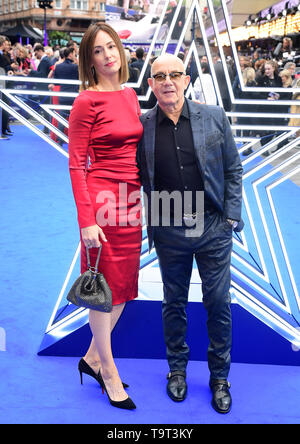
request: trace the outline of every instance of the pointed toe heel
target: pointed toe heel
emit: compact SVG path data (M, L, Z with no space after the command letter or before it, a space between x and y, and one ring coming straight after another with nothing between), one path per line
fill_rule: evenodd
M108 394L107 394L110 404L115 407L128 410L132 410L136 409L136 406L130 397L122 401L114 401L109 398Z
M81 385L83 385L83 373L88 375L94 378L100 385L103 390L104 383L101 375L100 372L100 370L98 374L97 375L94 371L86 362L83 358L79 361L78 365L78 369L80 374L80 377ZM129 385L125 383L122 383L125 389L129 387Z
M105 392L111 405L113 406L121 409L132 410L136 409L136 406L130 397L128 396L125 400L119 401L112 400L109 395L104 382L102 378L103 384L102 391L103 395Z

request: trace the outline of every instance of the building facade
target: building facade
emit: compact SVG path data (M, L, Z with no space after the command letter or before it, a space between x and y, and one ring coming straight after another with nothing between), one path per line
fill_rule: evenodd
M75 36L80 35L85 31L91 22L100 21L105 21L105 0L53 0L52 5L52 9L47 9L46 14L48 31L63 31ZM34 0L0 0L0 29L4 29L11 28L20 23L24 25L30 25L35 28L44 29L44 10L39 8L38 1Z

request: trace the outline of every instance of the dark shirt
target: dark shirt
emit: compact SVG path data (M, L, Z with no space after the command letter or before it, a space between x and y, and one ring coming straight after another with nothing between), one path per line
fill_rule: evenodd
M275 88L282 87L282 79L276 74L275 74L273 79L272 79L267 76L262 76L257 79L258 86L261 87L273 87ZM264 99L268 98L269 94L269 92L265 92L267 93L261 93Z
M0 67L4 69L6 73L10 70L12 70L10 63L7 58L3 52L0 52Z
M189 213L193 213L197 210L196 199L196 191L204 191L204 185L202 176L198 167L198 161L195 152L188 108L186 101L177 124L167 117L165 113L158 106L156 129L155 152L155 171L154 175L155 181L155 191L166 191L171 194L174 191L179 191L182 196L182 212ZM192 192L191 206L184 206L183 196L185 191ZM172 199L170 216L174 216L174 207ZM209 202L205 202L205 209L208 209ZM160 205L160 215L162 210Z

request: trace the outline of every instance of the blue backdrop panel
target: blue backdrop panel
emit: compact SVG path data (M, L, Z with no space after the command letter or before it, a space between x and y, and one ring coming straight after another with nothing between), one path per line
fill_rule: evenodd
M112 344L114 356L120 358L148 358L165 359L166 355L161 317L161 301L134 301L127 304L120 320L112 333ZM270 364L281 365L300 365L300 353L293 349L290 343L237 304L232 304L233 324L233 338L232 361L242 363ZM72 330L60 338L61 334L54 331L45 336L40 348L39 355L69 356L81 356L85 354L91 340L91 332L85 317L81 323L72 326ZM208 344L208 339L206 329L206 312L202 303L190 302L187 309L188 323L187 342L190 348L190 360L206 361L206 352Z

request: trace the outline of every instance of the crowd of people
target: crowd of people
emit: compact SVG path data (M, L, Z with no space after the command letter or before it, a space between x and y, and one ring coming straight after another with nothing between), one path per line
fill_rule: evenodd
M78 61L79 47L75 41L70 40L65 47L55 46L44 47L39 43L32 45L11 44L8 38L0 35L0 65L8 75L13 75L48 78L78 80ZM284 38L283 43L272 59L267 57L262 51L257 50L250 56L240 54L239 59L244 85L248 87L300 88L300 70L290 55L293 54L289 38ZM213 61L224 108L227 112L231 111L253 113L257 112L291 114L290 118L264 118L263 125L300 126L300 119L293 118L293 114L300 113L300 104L291 106L283 105L279 106L232 104L222 63L220 57L214 56ZM218 101L213 83L207 56L205 55L199 58L203 74L200 79L198 75L197 66L192 57L188 65L187 72L191 77L195 98L202 103L216 105ZM228 56L227 67L235 98L243 99L292 100L300 100L300 93L279 92L243 92L233 59ZM147 55L141 46L134 51L128 47L125 51L129 69L129 83L137 83ZM254 117L238 117L233 121L240 125L253 125L253 130L238 131L242 135L260 137L262 146L266 144L279 132L269 131L258 131L254 129L258 123L262 125L262 120ZM39 84L39 89L67 92L78 92L78 85L62 85L58 87L52 84ZM144 76L139 88L134 88L138 95L145 95L148 89L147 79L150 75L151 64L156 60L153 56L146 67ZM12 135L9 123L9 115L3 110L2 123L2 137L7 137ZM141 103L142 108L150 109L155 105L156 100L152 92L149 100ZM65 105L72 105L74 98L66 98L60 97L57 103ZM46 103L50 103L51 98L47 96L38 96L36 100ZM187 54L187 50L183 53L179 53L179 57L184 60ZM62 116L68 118L69 112L61 111ZM251 154L251 150L246 150L243 155ZM43 131L48 132L46 126ZM57 140L61 145L62 141ZM47 120L47 115L43 114ZM57 124L62 129L61 124Z
M38 89L42 91L54 90L56 86L50 83L51 78L56 78L75 80L79 80L78 69L78 46L76 42L70 40L66 46L61 48L59 47L44 46L38 42L33 45L22 45L18 43L12 45L8 38L4 36L0 36L0 66L8 76L20 76L25 77L49 78L49 83L43 83L39 84ZM2 110L2 137L7 137L13 134L9 125L9 117L7 112ZM61 85L58 89L62 92L79 92L79 85ZM48 95L34 97L37 102L47 104L51 100ZM59 97L59 104L68 105L72 105L74 99ZM42 111L43 117L49 120L48 114ZM44 130L45 133L50 132L45 125ZM3 96L4 101L8 100ZM64 112L66 117L68 113Z
M212 58L224 109L228 112L245 113L253 113L292 114L285 117L263 117L240 116L230 119L238 125L251 125L254 129L238 130L238 135L257 137L261 138L261 145L264 146L281 133L280 131L259 131L255 128L259 125L270 126L300 126L300 119L292 116L300 113L300 105L278 105L274 106L257 104L232 104L223 65L219 56ZM255 51L252 56L239 55L239 60L242 76L243 87L263 87L276 89L281 88L300 88L300 69L287 53L281 51L281 57L263 58L261 51ZM264 100L275 101L300 100L300 94L286 91L269 91L263 92L243 91L234 61L231 57L226 57L227 69L235 99L248 100ZM203 75L200 82L195 63L191 62L193 89L197 100L213 105L217 105L217 96L214 88L207 57L203 56L200 61ZM252 154L252 149L243 151L244 155ZM278 144L276 149L280 149L284 144L284 142ZM263 155L268 156L271 152L265 151ZM296 134L300 135L300 131Z
M249 87L264 87L277 89L277 91L257 92L243 92L236 76L233 86L235 97L242 99L264 99L270 101L278 101L297 100L298 95L291 92L283 91L278 92L278 88L300 88L300 75L296 75L296 64L293 62L287 62L281 65L281 70L279 63L275 60L267 60L263 59L253 60L248 57L240 57L240 63L244 86ZM271 131L257 131L254 127L260 124L274 126L300 126L300 119L294 119L291 117L276 117L262 119L255 117L237 117L237 123L243 125L253 125L253 130L242 131L245 136L260 136L262 147L272 140L278 133ZM272 106L266 105L243 105L235 105L236 112L261 113L289 114L297 113L297 106L281 105ZM252 153L251 149L244 151L244 156ZM278 150L285 144L281 143L277 147ZM269 155L268 150L264 154Z

